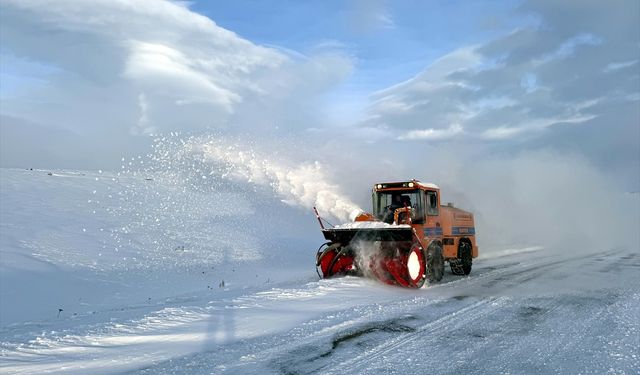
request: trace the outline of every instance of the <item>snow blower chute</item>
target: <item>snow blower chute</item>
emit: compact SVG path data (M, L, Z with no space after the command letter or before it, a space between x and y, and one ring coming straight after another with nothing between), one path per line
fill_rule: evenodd
M360 213L353 222L326 229L317 211L316 215L320 223L326 242L317 250L316 265L319 275L323 278L346 275L370 276L389 284L412 288L421 288L426 281L435 282L442 280L445 262L449 262L453 275L469 275L472 265L472 259L479 255L475 239L475 230L473 214L456 208L451 204L440 206L440 190L435 184L425 184L413 180L405 182L381 183L373 186L373 213Z

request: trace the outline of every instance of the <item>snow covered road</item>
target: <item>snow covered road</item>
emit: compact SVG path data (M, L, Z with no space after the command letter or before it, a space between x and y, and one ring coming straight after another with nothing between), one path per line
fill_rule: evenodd
M572 242L565 247L533 247L504 250L481 245L481 253L469 277L454 276L447 270L441 283L411 290L387 286L373 280L350 277L319 281L313 269L315 247L322 241L314 216L287 206L268 191L244 190L235 185L192 183L190 176L173 179L162 174L124 175L95 172L59 172L0 170L0 374L112 374L116 373L183 374L425 373L600 373L638 374L640 367L640 252L637 247L599 249L591 252Z
M27 340L28 334L19 328L3 331L0 364L3 373L35 374L53 372L76 373L117 373L128 371L150 374L163 373L361 373L412 373L411 369L425 368L438 373L637 373L640 368L640 256L637 252L611 251L576 257L542 250L478 260L471 277L457 277L447 272L442 283L412 291L381 285L372 280L348 278L308 282L300 287L293 284L264 289L227 291L212 298L211 294L196 294L157 309L137 310L140 317L121 323L82 323L82 318L76 318L75 326L54 332L43 332Z

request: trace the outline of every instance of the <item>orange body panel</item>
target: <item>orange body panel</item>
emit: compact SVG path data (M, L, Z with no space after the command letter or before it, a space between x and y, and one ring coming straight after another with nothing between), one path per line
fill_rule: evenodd
M442 222L443 234L443 238L453 239L453 243L444 245L443 249L445 258L456 258L460 239L465 238L471 242L472 248L472 257L478 257L478 248L476 244L474 218L473 214L451 206L441 206L440 211L440 217ZM452 241L444 241L448 242Z
M423 184L415 180L411 180L412 188L417 188L426 192L431 191L436 193L437 199L437 215L431 215L427 214L423 223L418 224L402 222L402 224L411 224L425 249L434 241L438 241L442 244L444 260L449 260L458 258L458 250L461 240L470 241L472 248L472 257L475 258L479 255L479 251L476 241L474 217L472 213L456 208L451 205L441 205L440 198L440 189L436 186L432 184ZM374 186L374 191L406 191L408 187L395 187L398 183L390 183L386 184L378 184ZM396 223L399 214L403 209L397 209L396 216ZM394 187L382 187L380 186L390 185Z

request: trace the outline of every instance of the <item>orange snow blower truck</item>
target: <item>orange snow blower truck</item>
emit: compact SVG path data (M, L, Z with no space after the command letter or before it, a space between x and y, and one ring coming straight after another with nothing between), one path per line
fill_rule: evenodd
M373 186L373 213L360 213L353 222L325 229L322 219L316 211L326 242L318 249L316 260L317 273L323 278L345 275L371 276L389 284L413 288L421 288L426 281L435 282L442 280L445 262L449 263L452 273L456 275L468 275L471 271L473 258L478 257L478 248L476 244L474 218L473 214L454 207L450 204L442 206L440 202L440 189L437 185L412 180L405 182L379 183Z

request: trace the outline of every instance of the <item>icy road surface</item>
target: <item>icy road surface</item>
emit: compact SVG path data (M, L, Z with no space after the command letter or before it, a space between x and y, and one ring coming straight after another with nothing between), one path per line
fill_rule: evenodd
M442 283L411 291L380 285L370 280L351 278L316 281L237 293L195 294L153 307L129 307L140 317L120 323L84 323L82 317L59 327L29 325L3 330L0 368L4 374L81 373L118 373L128 371L147 374L170 373L292 374L297 373L409 373L423 369L437 373L639 373L640 361L640 257L637 252L609 251L585 256L568 258L551 252L537 251L478 260L471 277L457 277L447 272Z

